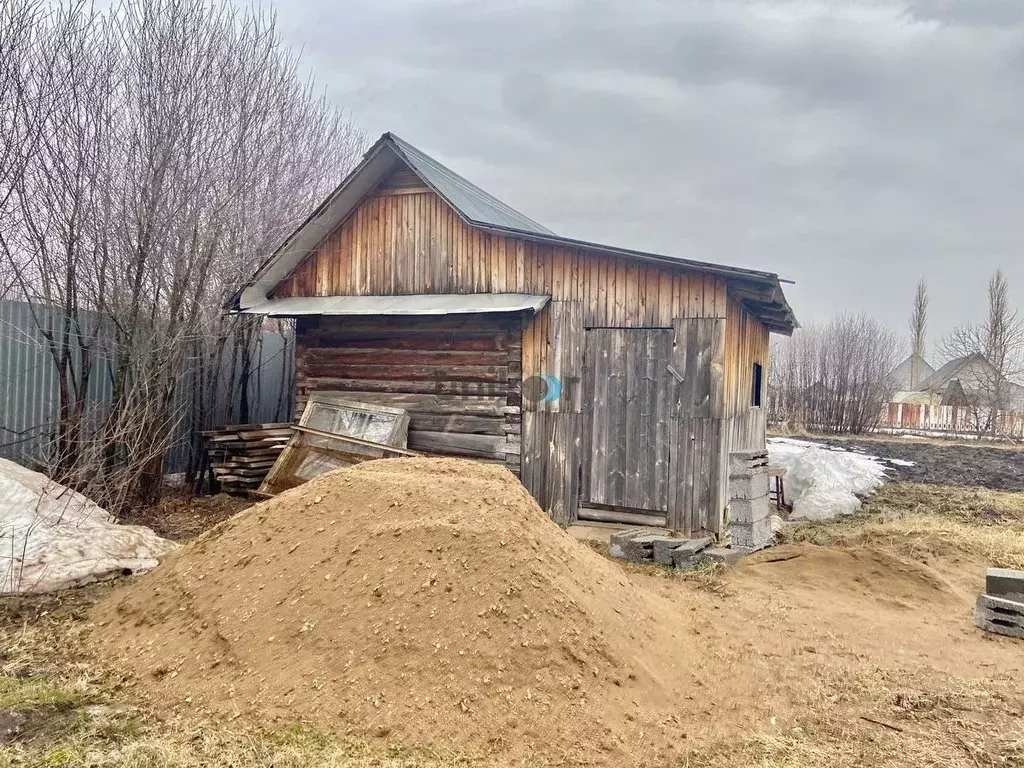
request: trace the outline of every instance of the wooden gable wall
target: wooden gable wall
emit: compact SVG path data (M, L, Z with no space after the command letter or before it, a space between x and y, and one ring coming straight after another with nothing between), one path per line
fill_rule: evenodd
M391 295L433 293L526 293L551 295L553 301L578 301L585 326L671 327L674 317L725 317L727 301L725 280L712 275L571 248L526 242L522 239L490 234L468 226L442 199L422 186L415 186L401 170L390 177L273 291L273 297L348 295Z

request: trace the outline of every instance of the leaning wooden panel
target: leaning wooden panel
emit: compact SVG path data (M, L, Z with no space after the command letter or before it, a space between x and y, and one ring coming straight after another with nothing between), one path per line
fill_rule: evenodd
M367 461L383 458L420 455L412 451L296 425L296 432L259 488L259 495L271 496L303 484L323 474Z
M309 396L298 425L325 432L353 437L402 448L406 446L409 417L403 409L359 402L321 392Z

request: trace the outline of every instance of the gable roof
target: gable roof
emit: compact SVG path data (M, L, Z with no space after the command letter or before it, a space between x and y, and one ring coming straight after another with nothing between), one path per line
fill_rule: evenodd
M924 380L921 385L922 390L939 392L944 390L950 381L958 378L963 373L965 368L973 364L981 364L991 368L989 361L980 353L973 353L949 361Z
M394 134L387 132L367 151L358 166L261 266L253 276L225 305L232 311L259 311L256 307L265 303L268 294L354 210L368 194L398 165L405 163L470 226L498 234L545 244L579 248L604 254L657 262L720 275L727 279L730 292L771 331L789 334L799 325L785 297L778 274L617 247L559 236L491 195Z
M552 236L554 233L473 184L405 141L390 133L385 133L378 144L388 136L401 157L429 187L445 200L465 219L472 224Z
M935 372L934 368L922 357L916 354L911 354L892 370L890 377L899 391L908 392L917 390L926 378ZM911 380L915 373L918 380L915 382Z

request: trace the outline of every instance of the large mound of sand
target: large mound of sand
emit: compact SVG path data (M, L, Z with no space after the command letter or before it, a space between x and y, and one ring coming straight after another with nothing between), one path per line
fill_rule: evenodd
M660 596L635 587L621 569L558 529L505 468L447 459L389 459L332 473L249 509L186 546L152 574L112 595L98 610L96 638L118 637L118 646L97 642L163 699L220 715L248 714L310 721L332 731L415 746L450 746L506 763L534 757L615 765L665 760L684 743L676 705L694 673L691 620Z

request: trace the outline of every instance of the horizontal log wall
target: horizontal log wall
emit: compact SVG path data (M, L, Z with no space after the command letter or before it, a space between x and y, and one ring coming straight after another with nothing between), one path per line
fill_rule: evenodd
M308 395L316 391L338 392L354 400L404 408L410 413L409 448L431 454L469 457L502 462L518 474L520 467L521 334L522 318L518 314L449 316L434 318L320 318L299 320L296 335L296 370L299 408L303 406Z

